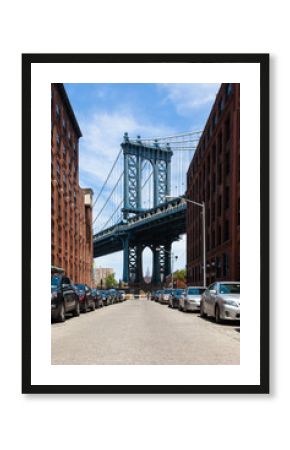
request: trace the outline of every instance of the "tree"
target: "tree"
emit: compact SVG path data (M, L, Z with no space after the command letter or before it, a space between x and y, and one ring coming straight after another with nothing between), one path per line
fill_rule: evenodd
M185 283L186 281L186 269L179 269L181 270L176 270L173 275L174 275L174 278L181 281Z
M115 278L115 273L112 273L108 275L105 280L106 286L106 287L110 289L110 288L114 288L118 286L118 283L116 279Z

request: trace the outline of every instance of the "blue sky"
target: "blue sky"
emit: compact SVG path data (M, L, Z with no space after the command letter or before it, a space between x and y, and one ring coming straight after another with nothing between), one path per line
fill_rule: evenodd
M136 138L137 134L144 137L165 136L183 132L203 129L220 84L64 84L82 132L83 136L80 140L79 157L80 169L80 186L85 187L91 187L94 191L96 197L119 151L124 132L128 131L129 137ZM117 279L122 278L122 252L96 259L94 264L98 267L113 267ZM174 155L173 160L175 168L179 163L179 172L185 173L183 178L174 178L174 172L172 176L172 193L177 194L185 190L185 184L186 166L193 155L189 155L180 162L180 155L177 164L177 155ZM173 244L173 252L178 258L174 268L184 268L186 263L185 236L180 241ZM94 217L106 199L122 168L122 162L121 157L106 189L98 201L94 213ZM96 224L96 229L101 229L119 201L122 195L121 191L116 190L114 197ZM144 252L143 264L145 273L147 267L151 268L151 261L150 250Z

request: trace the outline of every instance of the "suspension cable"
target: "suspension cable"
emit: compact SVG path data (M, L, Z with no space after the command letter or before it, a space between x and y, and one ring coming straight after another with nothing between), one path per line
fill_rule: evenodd
M120 175L115 185L110 193L110 194L103 206L94 220L93 223L94 224L101 214L105 207L108 203L113 194L121 179L123 177L124 171L120 174Z
M102 186L101 190L100 190L98 195L93 205L93 209L94 208L104 189L113 171L122 152L122 148L121 148L115 160L109 173L106 178L106 179Z
M113 213L102 228L101 231L103 231L113 217L118 211L123 203L123 198Z

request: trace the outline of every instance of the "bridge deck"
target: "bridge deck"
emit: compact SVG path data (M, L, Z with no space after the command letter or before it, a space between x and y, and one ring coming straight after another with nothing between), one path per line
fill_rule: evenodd
M186 201L182 199L178 199L163 204L156 208L146 211L127 220L127 223L122 222L95 235L93 239L94 245L94 258L119 251L123 249L123 239L129 236L130 242L134 245L135 241L144 245L156 244L161 245L167 240L178 240L180 235L185 233L186 207Z

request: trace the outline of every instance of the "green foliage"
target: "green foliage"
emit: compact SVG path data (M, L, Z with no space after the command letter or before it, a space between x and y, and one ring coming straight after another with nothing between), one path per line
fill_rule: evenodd
M184 282L186 282L186 269L180 269L182 270L178 270L174 272L174 278Z
M117 287L118 285L118 283L116 279L115 278L115 273L111 273L113 274L110 274L106 277L105 282L106 286L108 289Z

